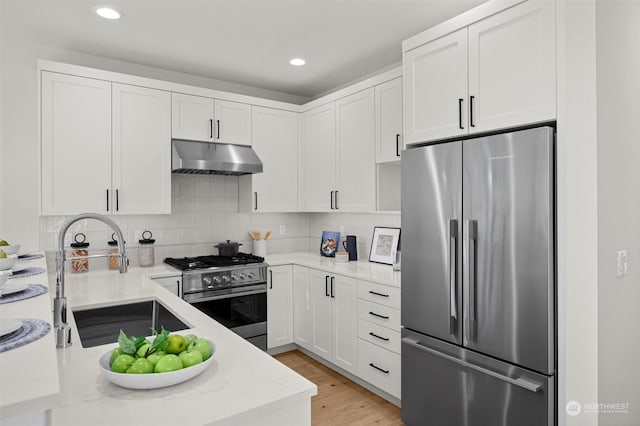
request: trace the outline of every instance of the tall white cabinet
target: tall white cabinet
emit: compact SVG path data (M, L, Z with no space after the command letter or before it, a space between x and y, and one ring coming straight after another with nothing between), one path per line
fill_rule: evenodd
M153 213L171 214L171 152L170 148L171 130L171 94L165 91L122 84L112 83L112 124L113 128L112 143L112 165L113 211L120 214Z
M302 128L300 146L300 206L303 211L323 212L332 211L357 212L369 212L375 210L375 185L374 88L369 88L302 113Z
M240 176L240 207L241 211L264 212L298 212L298 113L270 108L253 106L252 111L252 147L263 163L263 173Z
M86 210L110 214L165 214L171 212L170 131L171 107L170 92L63 74L42 71L41 80L41 155L42 159L41 210L42 215L72 215Z
M61 215L76 214L83 211L107 212L111 187L111 82L42 71L41 88L41 213L47 215Z
M404 115L405 142L409 144L551 120L556 118L555 99L555 6L554 2L528 1L519 4L428 42L404 50Z

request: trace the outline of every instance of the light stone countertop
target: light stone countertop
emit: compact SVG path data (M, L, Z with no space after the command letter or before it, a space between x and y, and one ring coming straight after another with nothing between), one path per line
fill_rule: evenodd
M260 423L261 417L275 410L285 410L291 405L300 404L318 392L315 385L154 282L149 277L178 276L180 271L163 264L148 268L131 268L127 274L120 274L116 271L91 271L87 273L66 275L66 291L69 305L68 320L72 328L72 347L56 350L51 332L43 342L47 347L47 359L57 353L57 369L47 363L47 369L54 372L38 383L60 380L60 393L57 404L50 412L51 425L128 424L133 423L191 425ZM99 373L98 360L102 354L116 347L116 343L84 349L79 339L72 311L76 308L87 308L140 301L156 299L192 328L179 334L193 334L210 339L217 345L213 363L200 375L186 382L165 388L152 390L130 390L113 385ZM52 284L55 280L51 273L49 279ZM32 344L25 347L30 353Z
M31 410L43 411L55 405L59 391L59 380L56 358L55 342L53 332L50 332L41 338L24 346L0 353L0 417L12 416ZM0 318L7 319L41 319L47 321L52 327L52 307L50 294L55 291L55 286L49 286L46 272L30 277L9 279L7 283L30 284L41 284L50 287L49 293L16 302L0 304ZM18 261L16 267L37 267L46 269L46 263L45 258L28 261Z
M370 262L366 260L353 261L344 263L336 263L335 258L323 257L319 253L299 252L294 252L290 253L286 253L267 255L265 261L271 266L275 266L291 264L328 271L338 274L362 280L366 280L401 288L401 271L394 271L391 265L382 264Z

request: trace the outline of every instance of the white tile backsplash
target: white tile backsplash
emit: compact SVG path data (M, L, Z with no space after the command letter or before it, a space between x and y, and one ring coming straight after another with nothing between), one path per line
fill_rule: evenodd
M131 265L138 266L137 249L139 244L134 235L136 230L150 230L156 240L155 247L156 264L166 257L176 257L215 254L217 250L212 246L227 239L242 242L241 251L251 252L252 244L248 234L248 230L258 230L264 235L269 229L273 232L267 244L267 253L278 253L296 251L318 251L322 230L338 230L344 226L345 234L357 236L359 245L359 258L367 258L374 226L400 227L400 214L306 213L248 213L238 212L238 178L233 176L201 175L172 175L172 215L134 215L110 216L123 230ZM84 232L91 244L90 250L95 253L106 252L111 230L98 221L82 221L73 226L71 232ZM57 233L67 217L61 216L40 217L40 249L49 252L54 251ZM91 269L102 269L107 267L107 261L92 261ZM279 235L280 225L286 225L286 235Z

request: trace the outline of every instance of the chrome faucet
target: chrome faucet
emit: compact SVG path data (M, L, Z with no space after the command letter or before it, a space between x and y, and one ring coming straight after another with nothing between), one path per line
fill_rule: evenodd
M108 218L102 215L94 213L85 213L73 217L67 220L62 226L58 234L56 253L56 296L54 300L54 307L53 314L56 331L56 348L64 348L71 345L71 337L70 328L67 322L67 303L65 295L65 287L64 283L65 273L65 264L66 260L72 260L90 258L118 256L119 272L122 273L127 272L127 266L128 262L125 251L124 239L121 230L115 222ZM118 253L107 254L103 255L80 256L67 258L64 247L64 242L65 236L68 230L74 223L84 219L94 219L103 222L113 230L115 234L118 247Z

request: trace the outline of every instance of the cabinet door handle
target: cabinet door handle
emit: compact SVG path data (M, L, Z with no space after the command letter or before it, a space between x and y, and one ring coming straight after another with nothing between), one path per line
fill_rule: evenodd
M376 334L372 332L369 332L369 336L370 335L381 340L385 341L389 341L391 339L383 337Z
M379 367L372 363L369 363L370 366L386 374L389 374L389 370L385 370Z
M387 297L388 299L389 295L388 294L384 294L373 291L370 290L369 293L375 295L383 297Z
M369 314L374 316L377 317L384 319L389 319L389 316L384 316L370 311Z
M330 288L331 298L335 298L334 289L335 276L334 278L332 275L331 280L331 284Z
M109 209L109 189L106 189L106 210L108 213Z
M458 104L459 110L459 129L464 129L463 123L462 120L463 99L464 98L460 98L458 99L459 105Z
M219 140L221 136L220 135L220 120L216 120L217 130L217 139Z
M274 288L273 287L273 271L271 270L269 271L270 275L270 289Z
M331 191L330 197L331 209L334 209L334 191Z
M119 211L119 191L120 190L116 189L116 211Z
M469 99L470 105L469 109L470 109L469 119L470 125L470 127L475 127L473 116L473 102L475 98L474 96L470 96Z
M328 285L328 281L329 277L327 274L325 277L325 296L327 297L331 296L329 294Z
M337 210L339 209L338 204L338 195L339 191L337 189L335 192L335 209Z
M400 149L399 144L400 134L396 134L396 156L398 157L402 156L400 154Z
M255 203L255 207L254 210L258 210L258 196L257 192L254 192Z
M210 131L210 139L213 139L214 135L213 134L213 119L209 119Z

